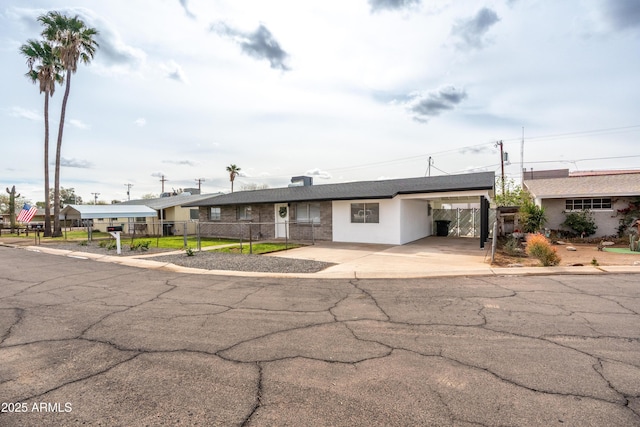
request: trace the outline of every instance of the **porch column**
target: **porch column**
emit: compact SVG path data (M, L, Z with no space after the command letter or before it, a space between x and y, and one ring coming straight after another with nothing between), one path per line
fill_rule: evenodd
M489 207L490 203L484 196L480 196L480 248L484 250L485 243L488 239L489 235Z

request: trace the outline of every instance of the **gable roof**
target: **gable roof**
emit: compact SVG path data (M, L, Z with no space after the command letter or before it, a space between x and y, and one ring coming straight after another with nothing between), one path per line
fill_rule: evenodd
M533 196L538 199L551 198L601 197L622 196L636 196L640 195L640 172L635 173L626 173L614 175L603 175L571 176L564 178L524 180L524 185Z
M158 210L178 206L182 206L187 203L193 203L205 199L213 197L223 193L219 193L215 194L195 195L187 195L179 194L175 196L155 198L151 199L141 199L122 202L120 205L144 205L153 209Z
M366 181L332 184L290 187L236 192L208 198L195 202L182 205L186 207L204 206L292 202L367 199L377 199L392 198L400 194L436 193L441 192L477 190L493 190L496 175L492 172L481 172L468 174L372 181Z
M125 218L148 217L154 217L158 214L155 210L143 205L131 205L114 204L110 205L68 205L61 210L61 216L70 219L86 219L109 218Z

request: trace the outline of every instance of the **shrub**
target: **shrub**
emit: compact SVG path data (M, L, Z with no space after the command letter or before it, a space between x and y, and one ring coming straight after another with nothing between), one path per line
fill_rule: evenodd
M527 237L527 243L526 250L527 254L539 260L543 266L554 266L559 264L560 258L557 252L556 248L552 247L548 239L540 234L532 234Z
M503 251L508 255L511 256L515 256L522 255L522 251L520 247L520 243L518 239L513 237L511 237L504 243L503 247Z
M541 230L547 220L545 210L542 206L538 206L532 201L529 200L524 202L520 208L519 219L525 233L535 233Z
M595 234L597 227L593 214L590 210L587 209L582 211L565 213L566 219L561 225L570 229L580 237L586 237Z
M106 248L108 250L112 250L116 248L116 243L114 240L108 239L110 240L103 240L99 242L98 246L102 248Z
M149 249L150 241L138 241L136 242L132 242L129 247L131 251L141 250L142 251L146 251Z
M186 247L185 250L187 256L194 256L195 254L194 250L190 247Z

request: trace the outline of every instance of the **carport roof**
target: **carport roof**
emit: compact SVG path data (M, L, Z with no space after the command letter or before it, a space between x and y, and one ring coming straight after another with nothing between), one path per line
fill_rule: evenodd
M366 181L332 184L290 187L236 192L208 198L183 205L187 207L266 203L300 202L306 201L343 200L366 199L379 199L392 198L400 194L417 194L477 190L494 190L495 175L492 171L467 174L371 181Z
M210 198L224 193L215 193L217 194L195 195L188 195L180 194L175 196L155 198L153 199L142 199L122 202L120 205L145 205L155 210L166 209L172 207L184 205L186 203L194 203L200 200Z
M61 216L70 219L86 219L109 218L125 218L148 217L154 217L158 215L155 210L143 205L128 205L114 204L112 205L69 205L61 210Z

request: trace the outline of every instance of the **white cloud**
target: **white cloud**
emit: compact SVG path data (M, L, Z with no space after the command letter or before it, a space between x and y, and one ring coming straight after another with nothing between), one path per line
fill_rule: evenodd
M162 64L161 63L161 67L164 71L166 77L172 80L179 81L177 82L188 84L189 81L181 66L177 63L172 60L166 63Z
M146 126L147 122L145 118L139 118L134 121L134 124L139 127L143 127Z
M40 113L33 110L27 109L20 107L11 107L9 110L9 116L19 118L30 120L37 121L42 121L43 117Z
M324 171L318 168L314 168L306 171L304 174L306 176L316 177L322 179L331 179L332 177L330 173L326 171Z
M69 124L79 129L81 129L86 130L91 128L91 126L85 123L80 120L75 119L71 119L70 121L69 119Z

